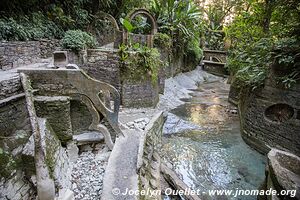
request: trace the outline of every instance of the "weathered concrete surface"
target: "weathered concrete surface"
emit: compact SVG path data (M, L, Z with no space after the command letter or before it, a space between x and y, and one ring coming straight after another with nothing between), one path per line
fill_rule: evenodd
M243 90L240 96L239 107L242 132L243 139L251 146L264 153L267 153L271 147L289 151L297 155L300 155L300 101L300 84L297 84L293 87L289 89L282 88L274 83L270 80L268 80L263 88L255 91L247 90Z
M97 132L83 132L83 133L76 135L73 136L73 140L76 141L76 142L78 145L90 143L94 143L104 141L104 137L101 133Z
M115 143L114 148L109 159L105 174L104 179L103 193L101 199L104 200L122 200L139 199L135 196L125 196L121 194L127 190L125 189L134 190L134 191L138 190L138 175L136 170L138 154L139 142L141 136L141 132L125 130L124 133L125 137L121 137L117 138ZM115 194L114 196L113 191Z
M297 192L294 197L293 199L300 199L300 158L290 153L282 151L276 149L272 149L268 154L268 168L269 166L267 177L267 189L271 188L271 187L279 192L282 190L296 190ZM276 198L281 199L292 199L292 194L284 196L277 196ZM273 196L272 199L274 198L275 199Z
M39 125L34 106L33 94L32 93L31 84L29 80L27 75L21 73L20 75L23 88L24 88L26 101L26 105L30 121L35 146L34 147L34 155L36 172L37 184L37 192L39 200L45 199L46 200L50 200L54 199L55 195L55 189L54 182L50 175L49 169L46 163L45 153L42 148L42 139L41 132L43 132L45 126L39 127Z
M145 191L154 191L161 190L161 186L160 181L161 179L160 174L161 160L159 155L159 151L161 147L162 132L162 128L165 120L164 116L162 112L157 112L153 117L147 126L143 135L142 136L139 147L139 152L137 164L137 168L139 175L139 189ZM146 194L140 196L140 199L147 199L160 200L161 196L155 192L154 195Z
M93 121L89 128L91 130L101 131L105 138L107 145L112 148L111 136L107 130L103 125L100 125L100 112L105 118L109 124L118 135L122 135L122 131L120 129L118 119L118 115L120 103L120 95L114 87L104 82L93 79L81 70L77 69L67 69L63 68L55 69L47 69L43 68L39 69L31 69L26 68L22 69L19 69L19 71L28 75L32 83L32 88L38 90L39 95L66 95L84 102L92 115ZM110 106L110 99L113 99L113 107Z
M65 96L35 96L34 98L34 102L37 114L38 117L47 118L47 120L50 124L54 131L57 135L60 140L64 143L72 139L72 128L70 114L70 98Z
M139 199L138 196L132 195L115 195L112 193L118 191L122 193L126 191L126 189L137 191L139 188L139 178L138 169L142 168L144 157L144 152L146 145L146 135L149 134L152 136L155 135L151 133L159 134L159 130L157 133L156 131L159 127L156 126L157 120L162 116L161 112L157 112L153 109L143 110L142 109L136 110L129 110L125 109L124 111L120 113L120 121L123 123L133 122L143 116L145 117L145 115L151 119L144 132L142 129L136 130L134 129L130 130L128 129L123 131L125 136L117 138L109 159L105 174L104 179L103 193L101 199L105 200L110 199L120 199L124 200L131 199ZM162 127L162 123L159 123L161 129ZM128 114L133 111L133 115ZM148 141L149 145L152 141Z

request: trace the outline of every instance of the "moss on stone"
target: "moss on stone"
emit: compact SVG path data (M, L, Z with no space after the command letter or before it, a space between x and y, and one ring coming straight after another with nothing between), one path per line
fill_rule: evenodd
M56 162L56 154L60 145L58 137L54 134L50 134L54 132L53 131L50 125L47 122L46 127L46 131L48 132L48 136L46 133L45 138L46 151L45 156L45 161L48 168L50 177L53 179L54 179L54 173Z

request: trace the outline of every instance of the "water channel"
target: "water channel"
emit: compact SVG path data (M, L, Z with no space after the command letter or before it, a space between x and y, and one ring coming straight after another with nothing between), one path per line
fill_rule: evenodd
M209 196L208 191L214 189L224 189L236 191L238 189L245 189L249 190L258 189L265 177L264 173L266 161L265 157L248 146L241 138L239 121L237 111L235 107L229 104L227 100L229 91L229 87L224 79L220 79L212 82L205 82L199 85L198 89L191 91L191 98L186 99L182 99L185 103L170 111L168 118L176 117L183 121L191 124L185 128L177 128L178 132L165 132L163 139L162 156L164 160L172 164L174 169L179 176L187 185L193 189L201 191L200 198L204 200L227 199L234 199L249 200L256 199L256 196ZM167 119L165 126L165 130L182 123L168 123L173 120ZM188 127L193 127L192 130Z

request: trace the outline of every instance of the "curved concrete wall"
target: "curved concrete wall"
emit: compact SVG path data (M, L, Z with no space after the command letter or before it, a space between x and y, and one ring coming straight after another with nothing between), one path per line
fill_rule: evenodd
M241 92L239 105L242 135L246 142L260 151L265 153L269 151L270 148L277 148L289 151L297 155L300 155L300 83L289 89L284 88L276 85L275 80L268 79L263 89L257 91L245 90Z

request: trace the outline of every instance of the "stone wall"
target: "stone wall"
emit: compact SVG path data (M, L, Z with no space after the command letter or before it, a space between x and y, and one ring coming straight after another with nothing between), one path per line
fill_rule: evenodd
M82 69L87 72L87 74L96 79L99 80L106 82L112 85L120 92L121 90L120 69L120 65L119 58L117 50L92 49L88 49L90 50L87 50L87 62L81 66Z
M297 155L300 155L300 100L300 83L289 89L276 85L276 80L269 78L262 89L254 91L246 90L241 91L239 105L242 134L245 141L257 149L265 153L269 151L270 147L278 148L289 151Z
M40 57L43 58L47 58L52 57L53 52L61 49L61 41L57 39L50 39L52 40L46 39L42 39L38 42L40 42Z
M36 175L34 146L34 142L29 115L23 89L21 85L19 75L12 76L8 76L0 80L1 89L0 96L0 164L1 169L0 174L0 199L12 199L17 200L30 199L34 199L36 195ZM52 129L50 123L40 119L40 128L42 136L42 147L46 156L46 163L51 172L51 175L54 180L57 191L63 188L70 188L70 165L66 148L63 147L58 136L53 130L56 129L61 132L71 134L70 131L63 128L71 125L67 123L70 116L65 116L70 113L70 102L62 99L51 97L50 100L44 98L36 99L40 116L48 117L55 127Z
M122 96L121 94L122 101L122 105L125 107L132 107L136 108L145 107L155 107L158 102L159 98L159 91L158 82L153 83L152 78L148 77L144 80L139 81L129 80L124 80L122 84Z
M0 42L0 69L4 70L8 70L25 64L30 64L38 61L40 57L41 53L40 46L40 42L38 41L28 41L24 42L20 41L12 41L8 42Z
M0 81L1 88L0 97L0 150L1 148L0 157L0 165L1 169L0 176L0 199L11 199L18 200L29 199L35 195L36 191L31 180L31 176L35 173L34 160L33 156L26 153L30 142L31 132L31 127L23 92L18 75L14 77L8 78Z
M204 70L212 74L219 76L228 76L229 74L226 68L225 69L225 65L226 64L217 62L209 61L205 61L204 59L203 64L203 70Z
M230 89L228 99L229 102L235 105L238 105L239 99L239 97L241 90L236 83L236 82L233 81L231 85L230 84Z
M64 96L46 97L48 96L38 96L34 98L35 103L36 111L38 117L48 118L47 119L47 120L56 134L59 139L62 143L66 144L66 142L72 139L72 129L70 113L70 100L68 97Z
M139 188L146 191L161 190L160 181L160 169L161 163L159 153L159 149L161 148L162 138L162 129L165 119L161 112L154 117L148 125L147 125L144 137L141 141L139 151L138 164L139 184ZM150 196L143 196L143 199L152 199L154 200L161 199L161 195L156 195Z

